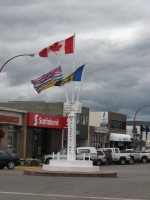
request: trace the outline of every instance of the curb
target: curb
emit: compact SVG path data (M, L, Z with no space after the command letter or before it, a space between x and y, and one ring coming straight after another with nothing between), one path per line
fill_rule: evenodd
M68 172L64 171L49 171L41 169L33 169L29 168L31 169L25 169L23 172L24 175L37 176L41 176L58 177L93 177L97 178L101 177L102 178L117 178L117 172L113 171L101 170L102 171L90 172L74 172L66 171Z

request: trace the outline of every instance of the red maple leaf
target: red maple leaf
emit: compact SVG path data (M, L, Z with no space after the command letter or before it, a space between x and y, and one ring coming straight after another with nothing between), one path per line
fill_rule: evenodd
M62 45L57 42L55 43L51 46L49 48L51 51L56 53L56 51L59 51L62 46Z

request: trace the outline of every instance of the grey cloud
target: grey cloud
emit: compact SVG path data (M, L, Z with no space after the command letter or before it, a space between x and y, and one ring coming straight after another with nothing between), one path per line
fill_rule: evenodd
M17 100L39 100L50 102L66 101L66 98L63 87L56 87L48 89L38 94L34 89L31 83L31 80L39 77L57 67L60 60L64 77L70 74L73 69L73 54L57 57L42 58L38 56L39 51L57 41L67 38L75 33L75 61L74 65L75 69L82 65L87 59L87 63L86 67L79 100L81 101L84 107L88 107L92 110L114 111L123 113L127 115L128 119L133 119L136 110L143 105L149 104L149 97L150 93L149 84L150 77L149 73L150 53L150 20L150 2L147 0L135 0L126 2L118 0L113 1L107 0L103 1L95 0L96 1L83 0L79 2L67 0L61 1L44 0L40 1L35 0L29 1L9 0L0 2L0 27L1 31L0 44L1 51L0 56L1 67L8 59L16 55L28 53L36 53L35 57L19 57L12 60L4 67L0 75L0 90L1 94L0 101ZM138 117L149 120L148 108L140 111ZM70 99L72 95L72 83L65 85ZM75 98L77 96L80 84L75 82Z

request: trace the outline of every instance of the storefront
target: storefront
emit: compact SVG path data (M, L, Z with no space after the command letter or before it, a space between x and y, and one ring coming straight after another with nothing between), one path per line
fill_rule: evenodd
M92 146L98 147L96 148L103 147L107 148L116 146L116 145L121 147L121 145L123 146L125 141L116 140L116 142L112 137L112 142L110 139L110 133L115 133L121 135L125 135L126 133L126 115L119 113L104 111L94 111L90 112L90 117L89 126L92 127L97 127L98 127L100 132L98 133L94 132L94 128L93 129L93 130L90 128L90 140L89 145ZM105 129L106 129L107 134L104 132L103 132L102 128Z
M27 116L27 127L28 125L27 132L27 149L26 153L27 157L39 157L44 154L50 153L54 152L55 153L59 152L57 151L62 148L63 131L63 127L67 128L67 122L66 117L51 116L49 115L33 113L28 113Z
M4 132L0 132L0 149L5 149L10 148L11 152L17 154L23 158L39 157L43 154L47 153L58 152L59 149L63 147L67 147L68 128L67 121L67 116L63 116L63 102L54 103L38 102L31 101L27 102L22 101L16 102L0 103L2 109L4 110L0 110L0 115L16 117L19 117L19 123L7 122L8 121L3 122L1 128ZM77 114L77 123L76 142L77 146L88 146L89 122L89 108L82 107L82 113ZM0 125L1 126L1 121Z
M26 115L27 111L21 110L10 109L6 108L0 107L0 149L9 151L10 152L14 154L20 154L24 155L25 154L24 150L25 144L23 143L19 143L19 140L22 141L24 136L24 132L26 124Z
M132 144L131 136L126 134L111 133L110 134L110 147L113 148L115 147L121 149L121 150L125 149L129 149L130 147L131 142Z
M0 106L11 109L26 110L27 112L34 113L38 113L51 116L56 116L60 117L65 118L63 110L63 102L52 103L48 103L43 101L17 101L19 102L13 101L8 101L10 102L6 102L0 103ZM51 140L52 141L49 148L48 149L46 144L46 148L45 152L49 153L53 152L53 150L57 151L58 148L66 147L67 145L67 139L68 133L67 128L62 127L61 129L57 128L54 128L42 127L42 131L44 131L45 136L48 144L49 140ZM77 146L89 146L88 140L89 130L89 108L83 107L82 108L82 113L76 115L77 122L77 126L76 127L77 131L76 138ZM28 130L24 133L24 137L27 138L27 135L29 139L26 145L26 149L27 149L25 154L32 156L31 145L32 138L30 138L33 133L33 128L40 129L41 129L41 127L29 126L28 125ZM55 138L57 135L57 141ZM53 148L55 144L56 148ZM51 139L48 137L52 137ZM53 137L55 140L53 141ZM40 149L39 147L39 151L40 153ZM63 124L65 123L64 121ZM31 132L32 134L29 133ZM50 134L48 133L51 132ZM42 148L41 151L42 153Z
M90 126L90 141L91 141L90 145L91 147L95 147L97 149L105 147L104 145L104 141L107 139L105 139L108 135L108 128L106 127L96 127L96 126L94 127Z

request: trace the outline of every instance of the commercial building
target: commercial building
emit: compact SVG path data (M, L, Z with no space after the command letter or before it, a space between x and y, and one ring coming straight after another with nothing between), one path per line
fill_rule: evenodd
M90 110L90 115L89 124L90 128L89 129L89 145L98 148L107 147L105 148L112 147L117 147L121 149L129 148L132 141L131 138L131 136L126 134L126 115L118 113L107 111L106 112L102 111L92 112Z
M7 149L23 158L30 157L39 157L43 154L52 153L52 152L57 153L59 149L63 147L67 147L68 129L68 117L64 114L63 107L63 102L53 103L47 103L43 101L38 102L34 101L29 102L17 101L4 103L0 102L0 149ZM82 107L82 113L76 115L76 147L85 146L89 146L96 147L96 149L104 147L117 147L121 149L130 148L132 142L130 134L126 134L126 115L118 113L108 111L89 112L89 108ZM149 137L148 133L146 137Z
M10 151L14 154L18 154L22 156L25 156L26 152L25 153L26 139L26 131L27 133L26 127L27 127L26 123L27 111L23 110L12 109L3 107L0 107L0 149L4 149ZM17 141L19 140L20 142Z
M150 150L150 122L138 121L136 121L136 128L135 133L133 133L133 129L134 121L127 121L127 126L126 130L127 134L128 134L132 137L133 141L132 144L133 148L134 148L139 151Z
M49 153L56 152L63 147L67 147L67 137L68 133L67 120L67 116L64 116L63 111L63 102L57 103L35 102L26 102L18 101L16 102L0 103L0 124L1 128L0 137L1 135L0 142L0 149L8 149L14 153L19 155L21 157L39 157L43 154ZM77 146L88 146L89 120L89 108L82 107L82 114L77 114L76 119L77 126L76 138L76 142ZM13 120L17 120L15 123L7 120L11 116ZM10 139L10 133L13 134L13 139Z

